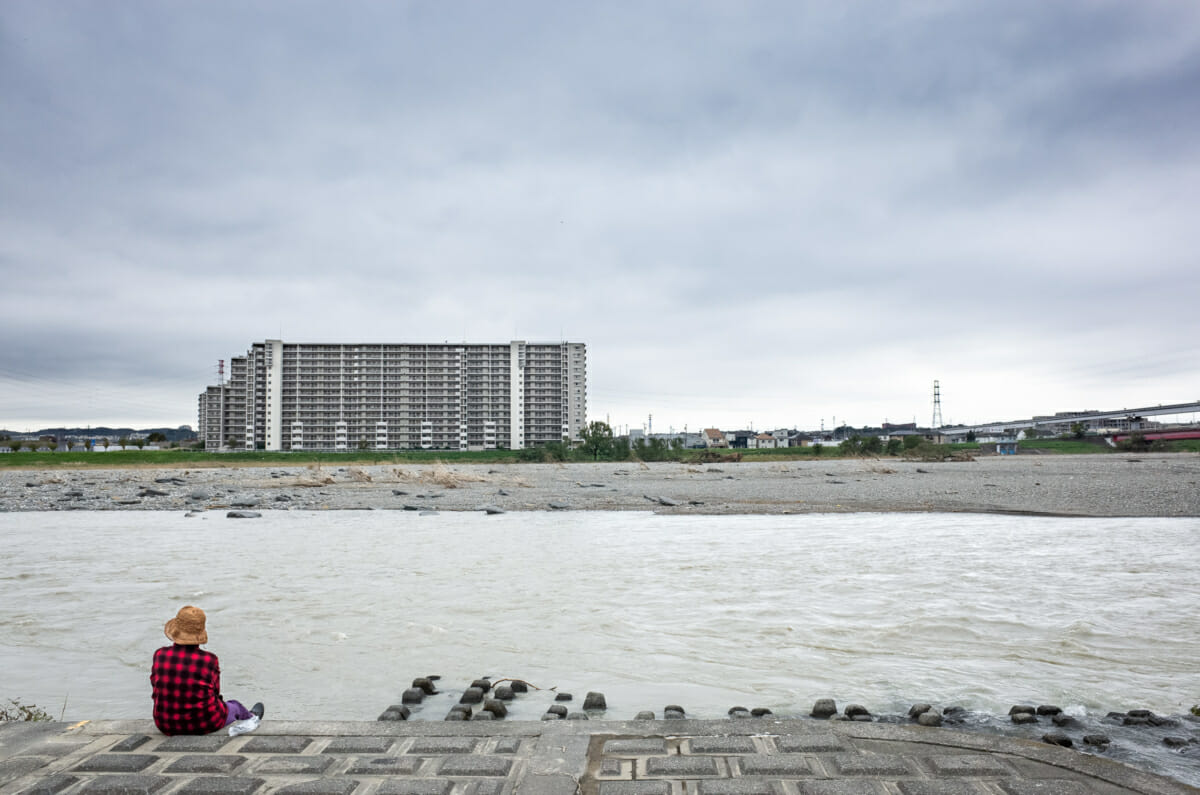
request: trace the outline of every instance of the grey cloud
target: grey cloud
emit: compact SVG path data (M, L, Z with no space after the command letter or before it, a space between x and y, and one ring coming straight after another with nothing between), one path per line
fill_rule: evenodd
M739 408L759 398L782 418L824 403L886 406L888 383L926 402L927 371L909 386L904 368L956 373L985 417L1007 372L1033 372L1045 383L1070 365L1099 380L1109 352L1179 349L1179 338L1195 334L1195 232L1190 217L1200 151L1194 140L1200 12L1172 3L809 4L805 3L564 6L560 4L360 4L351 9L316 2L278 5L128 3L116 11L83 3L8 4L0 11L0 183L0 275L21 309L0 316L0 334L21 341L0 357L13 373L47 360L80 375L149 371L203 388L214 360L240 354L252 340L275 335L307 339L580 338L590 344L595 407L638 413L657 396L706 395L677 405ZM771 375L754 395L738 380L712 381L710 373ZM1147 390L1191 383L1170 358L1174 380L1140 382ZM1136 321L1115 331L1132 304ZM193 394L177 410L191 417ZM39 312L58 301L71 311Z

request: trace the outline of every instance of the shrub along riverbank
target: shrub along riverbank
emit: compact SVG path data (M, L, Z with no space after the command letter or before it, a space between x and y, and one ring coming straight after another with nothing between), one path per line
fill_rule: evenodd
M983 452L979 443L935 445L923 440L915 444L882 443L875 437L854 437L840 445L814 445L807 447L735 450L723 449L701 450L678 448L656 440L631 446L614 440L611 445L570 447L559 442L518 451L506 450L473 451L419 450L389 451L353 450L342 452L292 451L288 452L264 451L212 452L183 449L90 452L70 451L40 452L28 451L0 454L0 468L60 468L64 469L162 467L200 468L211 467L277 466L303 466L311 464L416 464L420 463L499 464L605 461L674 461L697 464L736 460L753 461L797 461L818 458L904 458L925 461L964 459ZM1130 451L1082 441L1055 439L1032 439L1019 442L1019 452L1039 454L1089 454ZM1158 452L1200 452L1200 440L1168 443Z

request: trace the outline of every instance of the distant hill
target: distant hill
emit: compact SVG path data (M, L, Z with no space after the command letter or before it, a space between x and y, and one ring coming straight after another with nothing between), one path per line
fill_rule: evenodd
M53 436L60 438L67 437L86 439L108 438L114 442L121 437L147 436L152 433L161 433L170 442L181 442L196 438L196 433L189 425L175 428L151 428L143 429L102 427L82 428L47 428L29 433L7 430L0 430L0 436L10 436L15 438Z

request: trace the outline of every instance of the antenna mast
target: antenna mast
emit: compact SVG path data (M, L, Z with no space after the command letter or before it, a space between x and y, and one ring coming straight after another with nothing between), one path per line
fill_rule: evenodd
M933 385L933 409L931 429L935 430L943 426L943 422L941 404L939 381L935 379Z

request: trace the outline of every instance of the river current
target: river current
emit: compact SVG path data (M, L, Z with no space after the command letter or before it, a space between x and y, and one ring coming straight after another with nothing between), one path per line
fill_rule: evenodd
M166 643L161 625L186 603L206 609L211 649L221 657L225 696L267 703L271 718L369 720L396 702L413 677L434 674L459 687L481 676L520 678L539 688L606 693L609 718L624 719L677 702L694 717L720 717L734 704L799 716L820 696L902 713L916 700L1002 714L1014 703L1053 704L1086 713L1142 707L1178 715L1200 700L1200 640L1195 611L1200 585L1200 521L1193 519L1079 519L963 514L857 514L776 516L665 516L646 513L504 513L337 512L265 512L260 519L230 520L223 513L67 512L1 514L0 633L4 697L38 704L57 718L130 718L150 715L148 665L154 649Z

